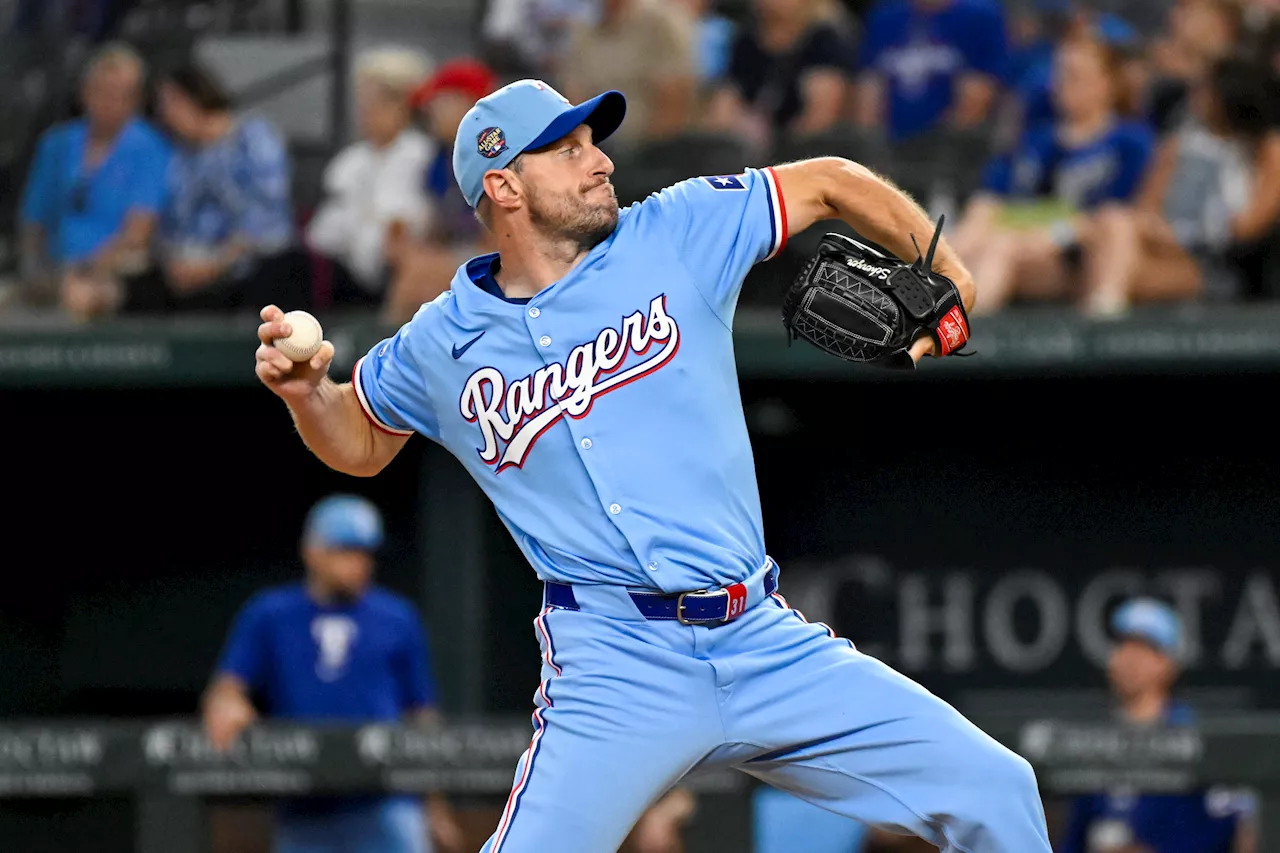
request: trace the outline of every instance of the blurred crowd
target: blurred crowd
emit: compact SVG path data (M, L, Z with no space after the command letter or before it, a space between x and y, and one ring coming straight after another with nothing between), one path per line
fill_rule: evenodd
M1122 315L1134 304L1183 300L1229 301L1280 295L1280 3L1270 0L1111 0L1106 6L1073 0L750 0L747 8L720 8L708 0L489 0L472 55L438 64L418 51L379 48L356 57L357 139L327 164L317 206L296 205L288 145L270 123L239 107L218 76L194 63L152 70L130 47L108 42L87 62L81 87L82 117L50 128L42 137L21 197L20 299L87 319L121 313L251 310L267 301L320 310L358 307L399 323L444 289L461 261L487 248L487 238L452 181L451 152L460 118L475 100L518 76L541 77L575 102L612 87L628 96L628 120L606 147L617 167L613 182L624 205L689 175L733 173L748 165L826 154L848 156L889 176L934 214L948 214L948 234L980 283L979 314L1017 302L1068 303L1098 318Z

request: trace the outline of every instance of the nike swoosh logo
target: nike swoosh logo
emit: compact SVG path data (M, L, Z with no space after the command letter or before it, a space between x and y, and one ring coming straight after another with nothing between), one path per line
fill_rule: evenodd
M452 348L452 355L455 360L459 358L485 334L483 330L474 338L464 344L463 346L459 347L455 344Z

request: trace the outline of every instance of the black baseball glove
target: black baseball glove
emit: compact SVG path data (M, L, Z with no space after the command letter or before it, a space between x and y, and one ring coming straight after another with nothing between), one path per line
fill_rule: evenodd
M926 257L908 264L886 249L860 237L852 238L834 233L825 234L813 258L789 289L783 304L783 320L791 341L800 336L823 350L842 359L893 368L914 368L908 348L925 333L934 338L937 356L956 354L969 340L969 323L958 289L950 279L932 271L932 262L944 219L940 218Z

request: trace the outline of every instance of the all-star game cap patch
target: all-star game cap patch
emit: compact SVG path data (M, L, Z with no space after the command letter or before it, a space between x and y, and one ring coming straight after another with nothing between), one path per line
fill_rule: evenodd
M500 127L489 127L481 131L477 136L477 151L485 158L492 159L497 157L508 149L505 133Z

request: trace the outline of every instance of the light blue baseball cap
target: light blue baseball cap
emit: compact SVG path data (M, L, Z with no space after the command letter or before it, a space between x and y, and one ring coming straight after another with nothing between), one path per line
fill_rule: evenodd
M355 495L337 494L324 498L312 507L304 525L304 544L323 548L350 549L373 551L380 547L384 538L382 517L375 505L366 499Z
M473 209L484 195L483 178L487 171L505 168L520 153L547 145L565 136L580 124L591 126L596 144L603 141L619 127L625 115L626 105L624 96L619 91L609 91L575 106L549 85L540 80L524 79L507 85L479 100L465 115L458 130L453 152L454 175L465 199Z
M1118 637L1139 639L1168 655L1176 657L1181 647L1181 621L1177 613L1170 605L1153 598L1136 598L1126 602L1114 612L1111 622L1112 629Z

